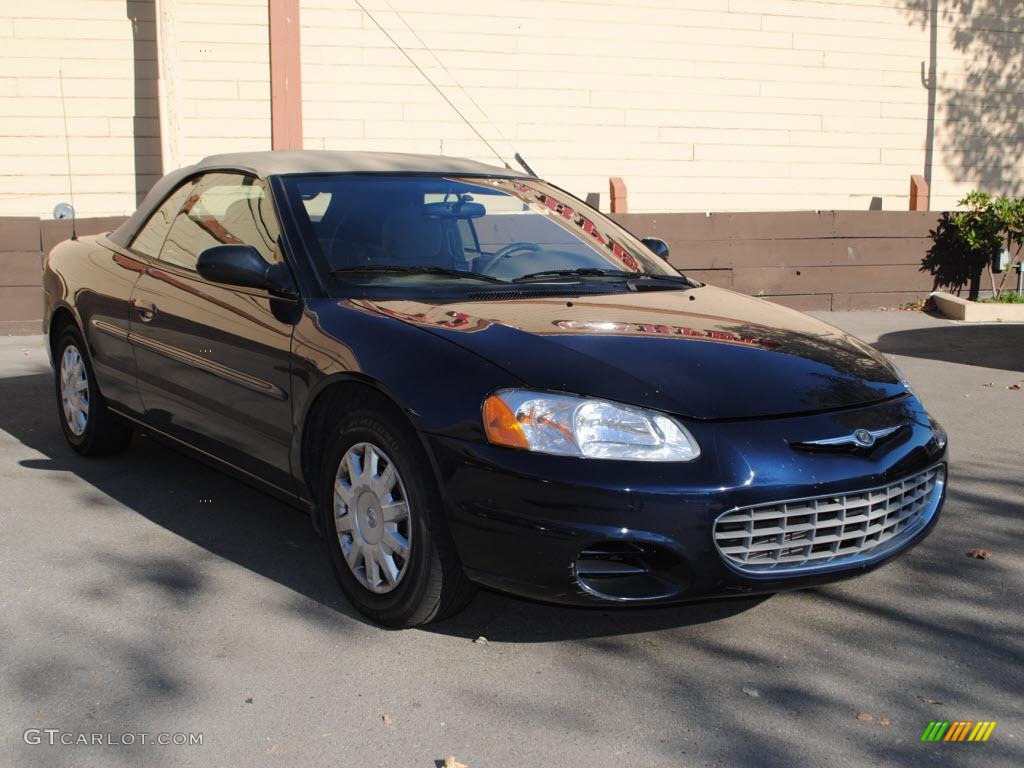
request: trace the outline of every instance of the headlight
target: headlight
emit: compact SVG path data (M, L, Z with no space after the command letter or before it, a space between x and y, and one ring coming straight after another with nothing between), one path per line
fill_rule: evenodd
M484 428L488 439L493 444L544 453L576 457L641 461L692 461L700 455L699 446L686 429L669 416L656 412L596 399L525 390L508 389L497 392L485 400L483 407Z

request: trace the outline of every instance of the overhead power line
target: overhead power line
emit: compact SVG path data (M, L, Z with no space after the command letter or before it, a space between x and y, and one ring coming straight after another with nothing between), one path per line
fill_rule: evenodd
M507 161L435 82L395 38L364 5L360 0L352 0L360 9L403 55L454 111L499 160L503 164L507 166ZM497 128L486 116L486 114L433 52L398 12L393 9L388 2L389 7L429 53L456 85L465 94L492 126ZM508 141L502 136L503 141ZM500 136L502 131L498 130Z

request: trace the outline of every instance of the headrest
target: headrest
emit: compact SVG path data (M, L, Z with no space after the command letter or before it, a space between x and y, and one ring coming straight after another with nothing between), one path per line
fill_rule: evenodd
M443 240L441 222L437 219L424 217L422 205L411 204L394 210L387 217L384 223L382 234L382 244L388 260L401 264L435 266L439 264L439 254Z

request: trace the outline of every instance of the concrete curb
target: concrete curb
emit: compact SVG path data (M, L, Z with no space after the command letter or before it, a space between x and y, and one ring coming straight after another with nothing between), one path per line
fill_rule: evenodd
M968 322L1024 322L1024 304L1013 304L985 303L969 301L953 295L941 292L933 292L930 296L936 307L945 317Z

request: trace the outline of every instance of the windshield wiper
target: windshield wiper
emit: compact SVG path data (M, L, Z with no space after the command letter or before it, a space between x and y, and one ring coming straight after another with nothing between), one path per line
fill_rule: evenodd
M460 270L431 266L377 265L364 265L338 268L331 270L330 275L369 274L397 274L420 275L437 275L495 283L504 283L505 281L493 277Z
M616 277L623 280L644 276L644 273L609 269L588 267L584 268L545 270L526 274L512 280L512 282L528 282L536 280L542 280L549 277Z
M647 281L655 281L666 282L689 287L694 287L692 281L682 275L675 275L656 273L633 272L610 269L594 268L584 268L549 270L531 273L515 279L511 282L525 282L538 281L550 277L614 277L628 282L631 290L638 290Z
M697 287L699 285L684 275L675 275L656 273L643 273L641 274L636 274L629 279L628 283L630 290L635 291L663 288L668 288L672 285L689 288ZM670 285L663 285L666 283Z

